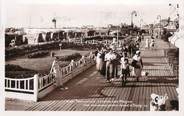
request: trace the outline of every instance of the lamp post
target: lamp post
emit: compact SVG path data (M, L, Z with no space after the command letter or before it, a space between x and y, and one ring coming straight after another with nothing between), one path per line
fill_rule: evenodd
M131 12L131 23L132 29L134 27L133 20L133 16L137 16L137 12L135 10Z
M161 38L161 16L159 15L158 14L157 19L159 19L159 35Z
M140 19L140 28L141 30L142 26L143 19Z
M57 19L53 18L52 21L54 24L54 28L56 28L56 20Z

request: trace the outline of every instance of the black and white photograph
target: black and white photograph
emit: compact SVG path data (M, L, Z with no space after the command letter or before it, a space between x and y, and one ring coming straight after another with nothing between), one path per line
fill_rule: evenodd
M4 96L4 111L99 111L130 111L141 111L172 112L178 113L184 112L180 109L181 101L180 93L183 93L181 86L183 82L182 77L181 61L183 51L181 48L184 44L184 27L182 23L184 19L181 12L183 8L182 4L180 0L3 0L2 18L1 22L4 28L3 30L4 52L4 77L0 80L4 82L3 88Z

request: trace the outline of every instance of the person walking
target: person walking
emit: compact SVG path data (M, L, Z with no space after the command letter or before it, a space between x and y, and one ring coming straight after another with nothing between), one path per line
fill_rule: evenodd
M96 61L96 67L97 71L101 72L103 64L102 54L103 55L102 50L101 49L97 54Z
M113 68L113 75L112 80L114 77L118 78L118 65L120 65L120 62L119 61L121 57L114 49L113 52L114 56L115 54L115 58L116 59L112 60Z
M141 42L141 38L139 34L138 36L137 34L136 41Z
M113 60L116 59L116 56L113 52L111 48L108 53L105 55L106 67L106 76L107 82L110 82L113 77Z
M102 48L102 55L101 53L102 61L102 70L100 71L101 75L105 76L106 70L106 65L105 56L107 53L106 49L104 48Z
M127 58L123 56L122 56L120 61L121 65L120 67L121 71L121 75L120 76L122 79L122 86L126 83L128 75L129 77L130 75L130 70L129 65L128 58Z
M149 49L149 44L150 46L149 39L150 38L146 38L145 43L145 49Z
M136 51L138 51L140 47L139 45L140 44L136 42L133 48L133 57L136 53Z
M153 36L151 36L151 40L150 45L151 49L154 49L155 45L155 40Z
M136 51L136 54L133 56L132 61L132 65L134 68L134 73L137 80L138 81L139 81L139 77L141 77L141 73L143 68L143 64L142 59L140 55L141 54L140 51Z
M144 33L141 34L141 39L144 40Z
M133 42L131 42L128 47L128 53L130 57L133 57Z
M127 45L123 45L122 50L123 53L125 57L128 57L128 51L129 53L128 46Z

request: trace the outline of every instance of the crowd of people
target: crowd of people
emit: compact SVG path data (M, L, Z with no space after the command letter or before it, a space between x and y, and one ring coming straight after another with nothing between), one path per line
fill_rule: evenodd
M108 46L102 47L102 48L97 50L95 54L96 56L96 68L99 73L105 78L107 82L111 82L115 79L117 78L121 78L122 80L122 85L126 83L127 81L127 77L129 77L131 72L133 72L134 76L138 82L141 75L141 73L143 68L143 64L141 56L140 47L141 41L145 38L143 38L139 36L134 41L128 44L124 44L118 48L120 48L121 49L117 49L117 47L118 45L113 43Z

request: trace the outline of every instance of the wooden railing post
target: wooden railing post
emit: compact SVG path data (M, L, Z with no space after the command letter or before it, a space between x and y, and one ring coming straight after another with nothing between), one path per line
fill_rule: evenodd
M34 77L34 98L35 96L34 101L37 102L38 100L38 78L39 78L38 74L35 74Z

